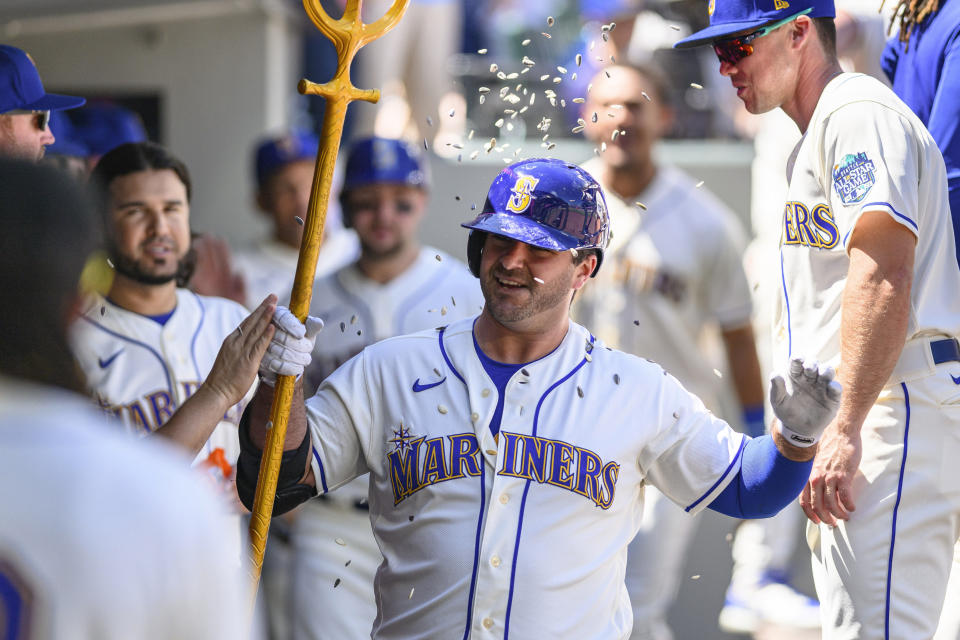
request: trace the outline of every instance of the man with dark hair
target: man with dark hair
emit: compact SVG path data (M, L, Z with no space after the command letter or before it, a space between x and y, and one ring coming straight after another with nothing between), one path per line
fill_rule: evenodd
M46 146L53 144L56 140L49 126L51 111L70 109L82 106L85 102L85 98L46 93L35 65L26 52L13 46L0 45L0 154L35 161L43 157Z
M5 638L68 637L79 640L144 640L236 638L244 636L245 601L236 562L222 542L229 534L220 507L201 477L187 469L181 453L156 441L143 445L109 429L105 417L78 395L83 382L67 346L66 329L76 310L78 274L95 241L97 225L82 191L66 176L51 168L0 158L0 296L17 304L5 305L0 338L0 500L0 636Z
M239 449L236 426L245 401L224 408L215 430L205 423L184 421L162 429L180 405L196 391L212 366L222 341L233 332L244 333L238 326L247 314L241 305L225 299L199 296L177 285L187 277L189 268L191 180L186 165L162 147L149 142L122 145L102 156L90 179L102 192L107 254L116 272L107 295L93 294L86 299L81 317L72 325L71 340L75 355L87 378L88 389L104 409L122 419L131 431L143 435L155 432L176 442L199 460L215 462L229 474Z
M748 111L757 114L781 107L803 134L788 164L789 187L781 221L781 292L774 329L774 362L800 350L838 367L845 392L837 417L826 430L800 503L806 511L824 639L930 638L936 630L957 540L960 517L960 476L955 461L960 452L960 405L956 402L960 368L960 274L952 235L944 163L936 144L917 116L889 89L869 76L842 72L829 39L814 21L834 18L833 0L717 0L710 3L710 26L677 43L678 48L711 44L720 61L720 73L729 78Z
M624 582L627 545L638 529L645 485L652 484L693 513L708 507L739 517L770 515L794 498L806 480L818 435L831 418L840 395L831 370L795 359L790 366L791 392L776 378L770 397L780 422L770 434L753 439L735 432L656 364L609 348L568 317L571 298L601 266L609 235L609 220L602 193L594 178L577 166L553 159L530 159L508 166L494 180L481 213L468 224L467 265L479 280L486 304L480 315L371 345L331 374L305 404L299 382L295 388L275 508L280 513L317 492L326 493L368 471L370 520L384 559L375 576L378 612L371 634L375 639L487 637L546 638L628 638L633 617ZM252 500L271 401L268 390L259 390L244 417L237 487L244 502ZM313 343L306 328L278 307L275 355L261 363L261 377L301 374Z

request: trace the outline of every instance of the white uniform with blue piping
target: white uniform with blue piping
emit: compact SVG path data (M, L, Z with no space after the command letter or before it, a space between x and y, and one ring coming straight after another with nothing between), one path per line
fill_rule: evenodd
M738 472L744 437L707 411L701 402L655 364L605 347L573 321L563 341L552 353L521 368L508 384L499 436L495 439L488 426L497 402L497 393L477 355L472 333L474 318L463 319L443 329L390 339L369 347L330 376L305 406L313 445L312 466L320 491L328 491L370 471L370 515L374 533L385 558L375 577L378 609L373 638L628 638L633 616L624 581L627 545L637 532L643 505L643 486L647 481L693 513L705 508Z
M960 331L960 279L952 240L944 164L934 141L915 115L889 89L867 75L844 73L833 79L823 91L809 125L788 166L789 186L781 239L782 288L774 326L774 362L786 362L789 355L807 355L840 368L841 303L849 262L847 240L864 211L883 211L918 236L906 343L896 369L862 426L863 457L852 490L857 508L848 522L808 530L814 554L814 571L824 624L824 638L930 638L936 626L960 525L960 362L953 360Z
M187 470L189 460L171 447L158 442L138 443L123 435L80 396L0 377L0 507L0 636L7 638L69 638L73 640L203 640L244 638L248 614L243 575L223 541L230 536L230 522L199 473Z
M305 373L305 389L312 392L328 375L367 346L385 338L435 327L478 313L484 304L478 280L470 274L465 264L432 247L423 247L413 265L383 285L366 277L354 262L315 282L310 314L323 319L326 327L317 339L312 361ZM292 640L338 640L368 636L376 614L374 576L382 558L372 532L367 502L368 482L365 474L321 500L312 500L298 510L293 526L292 596Z

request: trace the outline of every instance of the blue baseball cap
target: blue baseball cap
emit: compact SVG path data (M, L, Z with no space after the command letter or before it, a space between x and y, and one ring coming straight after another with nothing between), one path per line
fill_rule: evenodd
M709 0L708 11L710 18L710 26L692 34L674 44L674 48L683 49L709 44L716 40L725 38L739 32L762 27L775 22L787 20L805 13L811 18L826 17L835 17L835 9L833 0Z
M300 130L293 130L280 137L262 140L258 145L255 154L255 174L258 186L262 188L272 175L287 164L298 161L308 159L315 160L318 152L319 140L314 134Z
M404 140L378 137L369 137L358 140L351 146L345 170L342 192L373 184L384 183L392 183L425 189L429 187L429 166L416 146Z
M95 102L71 114L74 120L76 137L87 146L91 155L100 156L123 144L145 142L148 138L145 126L139 114L131 109L107 102Z
M53 145L47 147L46 154L50 154L85 158L90 155L89 147L78 137L76 129L69 116L64 111L52 111L49 126L56 139Z
M80 97L46 93L35 65L28 55L21 49L7 45L0 45L0 113L18 110L40 111L49 110L54 111L79 107L85 103L85 99Z

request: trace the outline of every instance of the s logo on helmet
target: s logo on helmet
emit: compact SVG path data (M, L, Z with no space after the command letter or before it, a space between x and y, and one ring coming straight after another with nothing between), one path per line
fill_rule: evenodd
M531 192L537 185L540 179L529 176L520 175L511 190L512 195L506 205L506 209L517 213L521 213L527 209L532 202Z

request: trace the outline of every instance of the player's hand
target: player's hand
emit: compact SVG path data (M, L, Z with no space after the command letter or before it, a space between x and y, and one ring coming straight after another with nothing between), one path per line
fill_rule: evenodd
M800 496L800 504L809 519L816 524L823 522L832 526L836 525L837 520L847 520L856 507L853 497L853 483L862 457L862 443L859 431L851 432L840 429L838 424L834 423L825 431L818 450L810 477Z
M834 380L835 373L832 367L819 367L817 361L804 361L799 358L793 358L789 366L789 390L783 377L778 375L771 379L770 392L770 400L774 413L781 423L781 434L791 444L798 447L810 447L817 443L827 426L833 419L839 407L842 389L840 384Z
M273 323L277 328L260 364L260 378L271 386L275 384L277 375L291 375L299 378L310 361L317 333L322 329L324 324L322 320L308 315L305 326L287 307L278 306L273 317Z
M237 403L246 395L255 380L259 365L274 335L275 329L271 323L276 307L277 297L271 294L224 340L213 366L203 384L225 398L229 407Z

